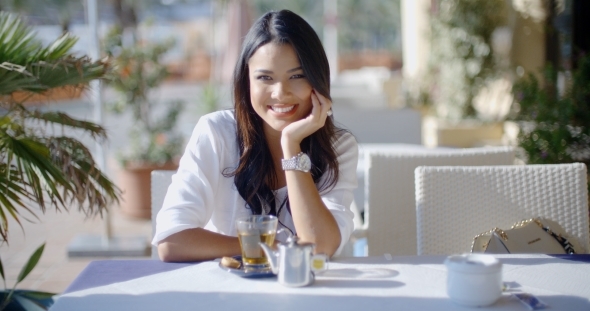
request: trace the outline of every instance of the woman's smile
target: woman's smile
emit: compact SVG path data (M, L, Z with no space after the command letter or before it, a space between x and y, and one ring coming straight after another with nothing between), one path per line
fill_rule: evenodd
M283 115L285 116L292 115L296 110L297 105L291 105L283 106L285 105L278 106L273 105L269 106L269 108L278 115L282 116Z

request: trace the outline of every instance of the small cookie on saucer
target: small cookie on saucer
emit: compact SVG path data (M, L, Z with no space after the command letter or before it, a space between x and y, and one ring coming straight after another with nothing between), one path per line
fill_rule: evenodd
M234 269L240 269L241 265L241 261L231 257L222 257L221 262L221 264L222 266Z

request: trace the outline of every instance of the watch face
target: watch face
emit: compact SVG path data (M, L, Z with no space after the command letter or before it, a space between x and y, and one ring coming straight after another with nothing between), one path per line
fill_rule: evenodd
M309 157L307 154L303 154L299 157L298 162L298 168L304 171L309 171L311 168L311 162Z

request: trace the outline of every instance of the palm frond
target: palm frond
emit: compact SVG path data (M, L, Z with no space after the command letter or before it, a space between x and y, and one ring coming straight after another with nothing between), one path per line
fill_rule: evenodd
M87 57L78 57L68 56L52 62L39 62L33 63L26 68L30 68L31 73L38 79L40 84L51 88L65 86L69 85L74 86L88 83L90 81L104 76L108 68L107 63L101 60L97 61L93 61Z
M36 33L29 27L16 15L6 12L0 12L0 63L9 62L22 65L29 63L34 62L34 56L38 54L38 51L42 49L42 45L40 41L35 39Z
M2 206L18 223L18 214L15 213L17 206L28 210L26 203L22 200L18 199L19 195L31 200L38 204L43 213L46 209L46 196L53 206L57 208L64 205L64 201L58 187L72 191L72 187L64 173L57 168L51 161L51 156L47 147L38 141L31 137L16 138L5 131L0 132L0 151L8 162L2 163L6 166L13 162L17 171L6 170L7 172L1 175L6 178L3 196ZM7 214L3 212L0 230L0 234L5 240L8 232L7 221ZM26 195L19 191L20 189L25 189ZM10 189L17 192L10 192Z
M39 128L33 127L30 121L35 121L44 125L53 124L63 127L82 130L94 139L106 139L106 132L104 128L94 123L75 119L62 112L43 112L27 110L19 103L14 101L11 96L15 92L20 91L38 93L57 87L83 87L92 80L104 77L109 69L107 60L92 61L89 57L76 57L68 53L78 39L66 34L45 47L34 37L34 33L18 16L0 11L0 108L7 112L0 117L0 237L7 242L8 232L8 219L13 218L18 224L24 215L18 211L22 210L36 217L35 212L27 205L31 203L38 205L42 213L48 208L67 209L76 203L87 214L100 214L113 202L117 202L121 192L97 167L89 150L79 141L70 137L58 137L49 135Z
M84 202L88 203L90 213L95 212L93 208L95 206L100 207L95 211L101 213L101 208L112 202L118 202L118 197L121 192L100 170L96 165L92 158L89 150L79 141L70 137L62 136L58 137L50 137L47 142L48 147L54 156L53 161L69 178L69 180L75 190L71 192L69 197L73 203L75 200L81 207Z
M64 34L52 43L44 47L41 42L36 38L36 34L19 16L6 12L0 12L0 63L7 62L23 66L28 64L42 62L49 62L57 60L68 54L68 53L78 40L78 38L68 33Z
M68 115L62 112L55 111L51 112L30 111L26 117L30 119L35 119L40 121L59 125L76 129L82 130L90 134L93 139L106 139L106 130L101 126L95 123L76 119L72 118Z
M38 83L38 79L28 72L24 66L15 65L10 63L5 62L0 64L0 95L9 95L16 91L25 89L30 90L37 90L37 93L47 89L47 87L43 86Z
M103 77L108 67L105 61L93 61L87 57L76 57L68 53L79 39L66 33L52 43L44 47L39 40L35 38L35 33L19 16L6 12L0 12L0 95L8 95L16 91L26 91L39 93L51 88L66 86L78 86L83 85L94 79Z
M17 166L27 177L27 181L33 190L33 194L44 213L45 210L44 193L47 193L51 202L59 201L60 205L64 205L64 200L57 188L59 186L63 187L68 191L73 191L72 186L68 181L66 174L57 167L52 160L49 148L43 143L44 139L38 137L31 136L20 138L13 138L12 145L12 150Z
M68 53L78 40L78 38L74 37L71 34L68 33L64 34L51 44L44 48L40 49L36 57L40 61L45 61L45 62L59 59Z
M18 213L14 213L17 206L24 208L31 214L36 215L26 205L24 199L31 200L38 204L43 213L48 207L59 209L63 208L67 210L69 206L77 204L87 215L100 214L110 204L118 201L121 191L98 168L86 146L74 138L62 136L38 137L29 135L22 138L14 137L5 132L0 131L0 151L5 154L7 160L14 163L14 169L0 171L0 185L4 190L0 192L0 234L5 240L8 231L7 220L9 216L18 221Z
M32 200L33 198L26 188L27 184L18 170L13 166L4 163L0 163L0 236L5 240L7 240L8 225L8 217L11 217L22 227L19 217L20 214L16 208L16 206L20 206L24 209L31 215L37 218L34 212L29 209L25 200Z
M28 64L24 66L7 62L0 63L0 95L9 95L17 91L26 91L36 93L40 93L52 88L66 86L76 86L80 87L95 79L103 77L109 68L105 61L92 61L86 57L78 58L71 56L50 63L42 61Z

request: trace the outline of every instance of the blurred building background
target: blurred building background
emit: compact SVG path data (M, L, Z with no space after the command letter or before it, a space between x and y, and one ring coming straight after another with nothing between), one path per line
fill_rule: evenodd
M453 123L467 119L489 122L504 120L513 101L510 92L512 81L526 73L539 73L544 65L549 62L568 70L575 66L573 59L578 52L572 47L589 45L582 33L587 24L584 20L586 2L574 0L502 0L487 1L441 0L321 0L108 0L98 1L99 33L103 39L114 26L135 30L125 33L123 42L160 42L173 37L174 44L159 61L165 63L170 73L167 83L193 85L197 95L203 85L213 84L219 96L214 109L210 104L204 111L229 107L228 85L243 36L254 20L268 10L289 9L303 16L315 29L323 41L330 60L333 80L333 95L337 104L354 108L418 108L424 114ZM0 8L21 13L36 28L40 39L49 42L66 30L81 38L74 49L87 54L91 37L84 0L1 0ZM435 133L440 122L426 121L423 142L428 145L460 145L452 142L439 141ZM497 136L507 131L503 128L494 136L495 142L487 140L462 144L464 148L475 144L502 143ZM194 97L189 105L199 105L199 97Z
M103 48L112 47L101 56L118 58L117 44L122 48L150 43L166 43L168 50L157 62L165 66L169 74L163 82L149 92L155 104L154 111L164 113L168 100L180 100L186 105L176 124L186 140L200 116L212 111L231 107L230 79L243 37L254 20L269 10L289 9L303 16L319 34L330 60L335 121L355 134L360 143L408 143L432 146L469 147L488 145L517 144L518 124L506 120L514 109L513 82L529 73L541 77L545 64L552 64L559 72L558 85L562 90L566 88L579 59L590 51L590 6L587 0L264 0L98 0L99 34ZM80 37L74 49L82 55L91 54L92 29L88 26L86 0L0 0L0 10L20 13L37 32L37 37L44 42L52 42L65 31ZM109 141L103 145L108 164L104 171L115 180L118 169L117 154L129 147L129 137L125 134L135 121L130 111L118 115L109 108L118 99L117 90L106 84L103 99L106 110L102 123L109 133ZM28 99L27 105L33 108L64 111L76 118L95 120L95 104L87 93L52 95L49 100L35 96ZM27 241L32 247L0 246L6 269L20 267L33 246L37 246L50 226L27 225ZM149 221L128 223L117 219L114 224L127 227L118 232L138 230L149 240L150 230ZM55 277L55 273L48 272L29 282L28 287L60 292L64 286L40 281L42 277ZM61 235L53 251L65 253L66 241L85 227L73 225L71 235ZM119 27L116 45L111 42L114 27ZM47 256L53 260L68 260L63 256ZM77 215L66 219L71 222L84 217ZM57 266L48 263L39 267L47 269ZM93 227L92 232L100 231L92 220ZM94 144L90 149L98 153Z
M164 60L169 65L174 78L189 81L203 81L212 78L222 78L210 73L211 69L221 70L234 67L219 60L241 44L241 38L255 19L268 10L289 9L303 16L316 30L321 38L332 35L324 30L336 25L338 59L337 70L358 69L364 66L382 66L392 70L401 69L401 25L399 0L374 0L365 2L349 0L333 1L289 0L150 0L140 1L110 0L98 2L101 37L107 34L109 28L116 24L126 27L139 27L138 36L140 40L155 41L171 38L177 39L174 48L168 52ZM51 42L66 30L80 37L76 49L83 53L87 52L89 36L84 1L72 0L5 0L0 3L0 9L20 12L38 32L40 40ZM332 4L337 9L330 13L324 10Z

